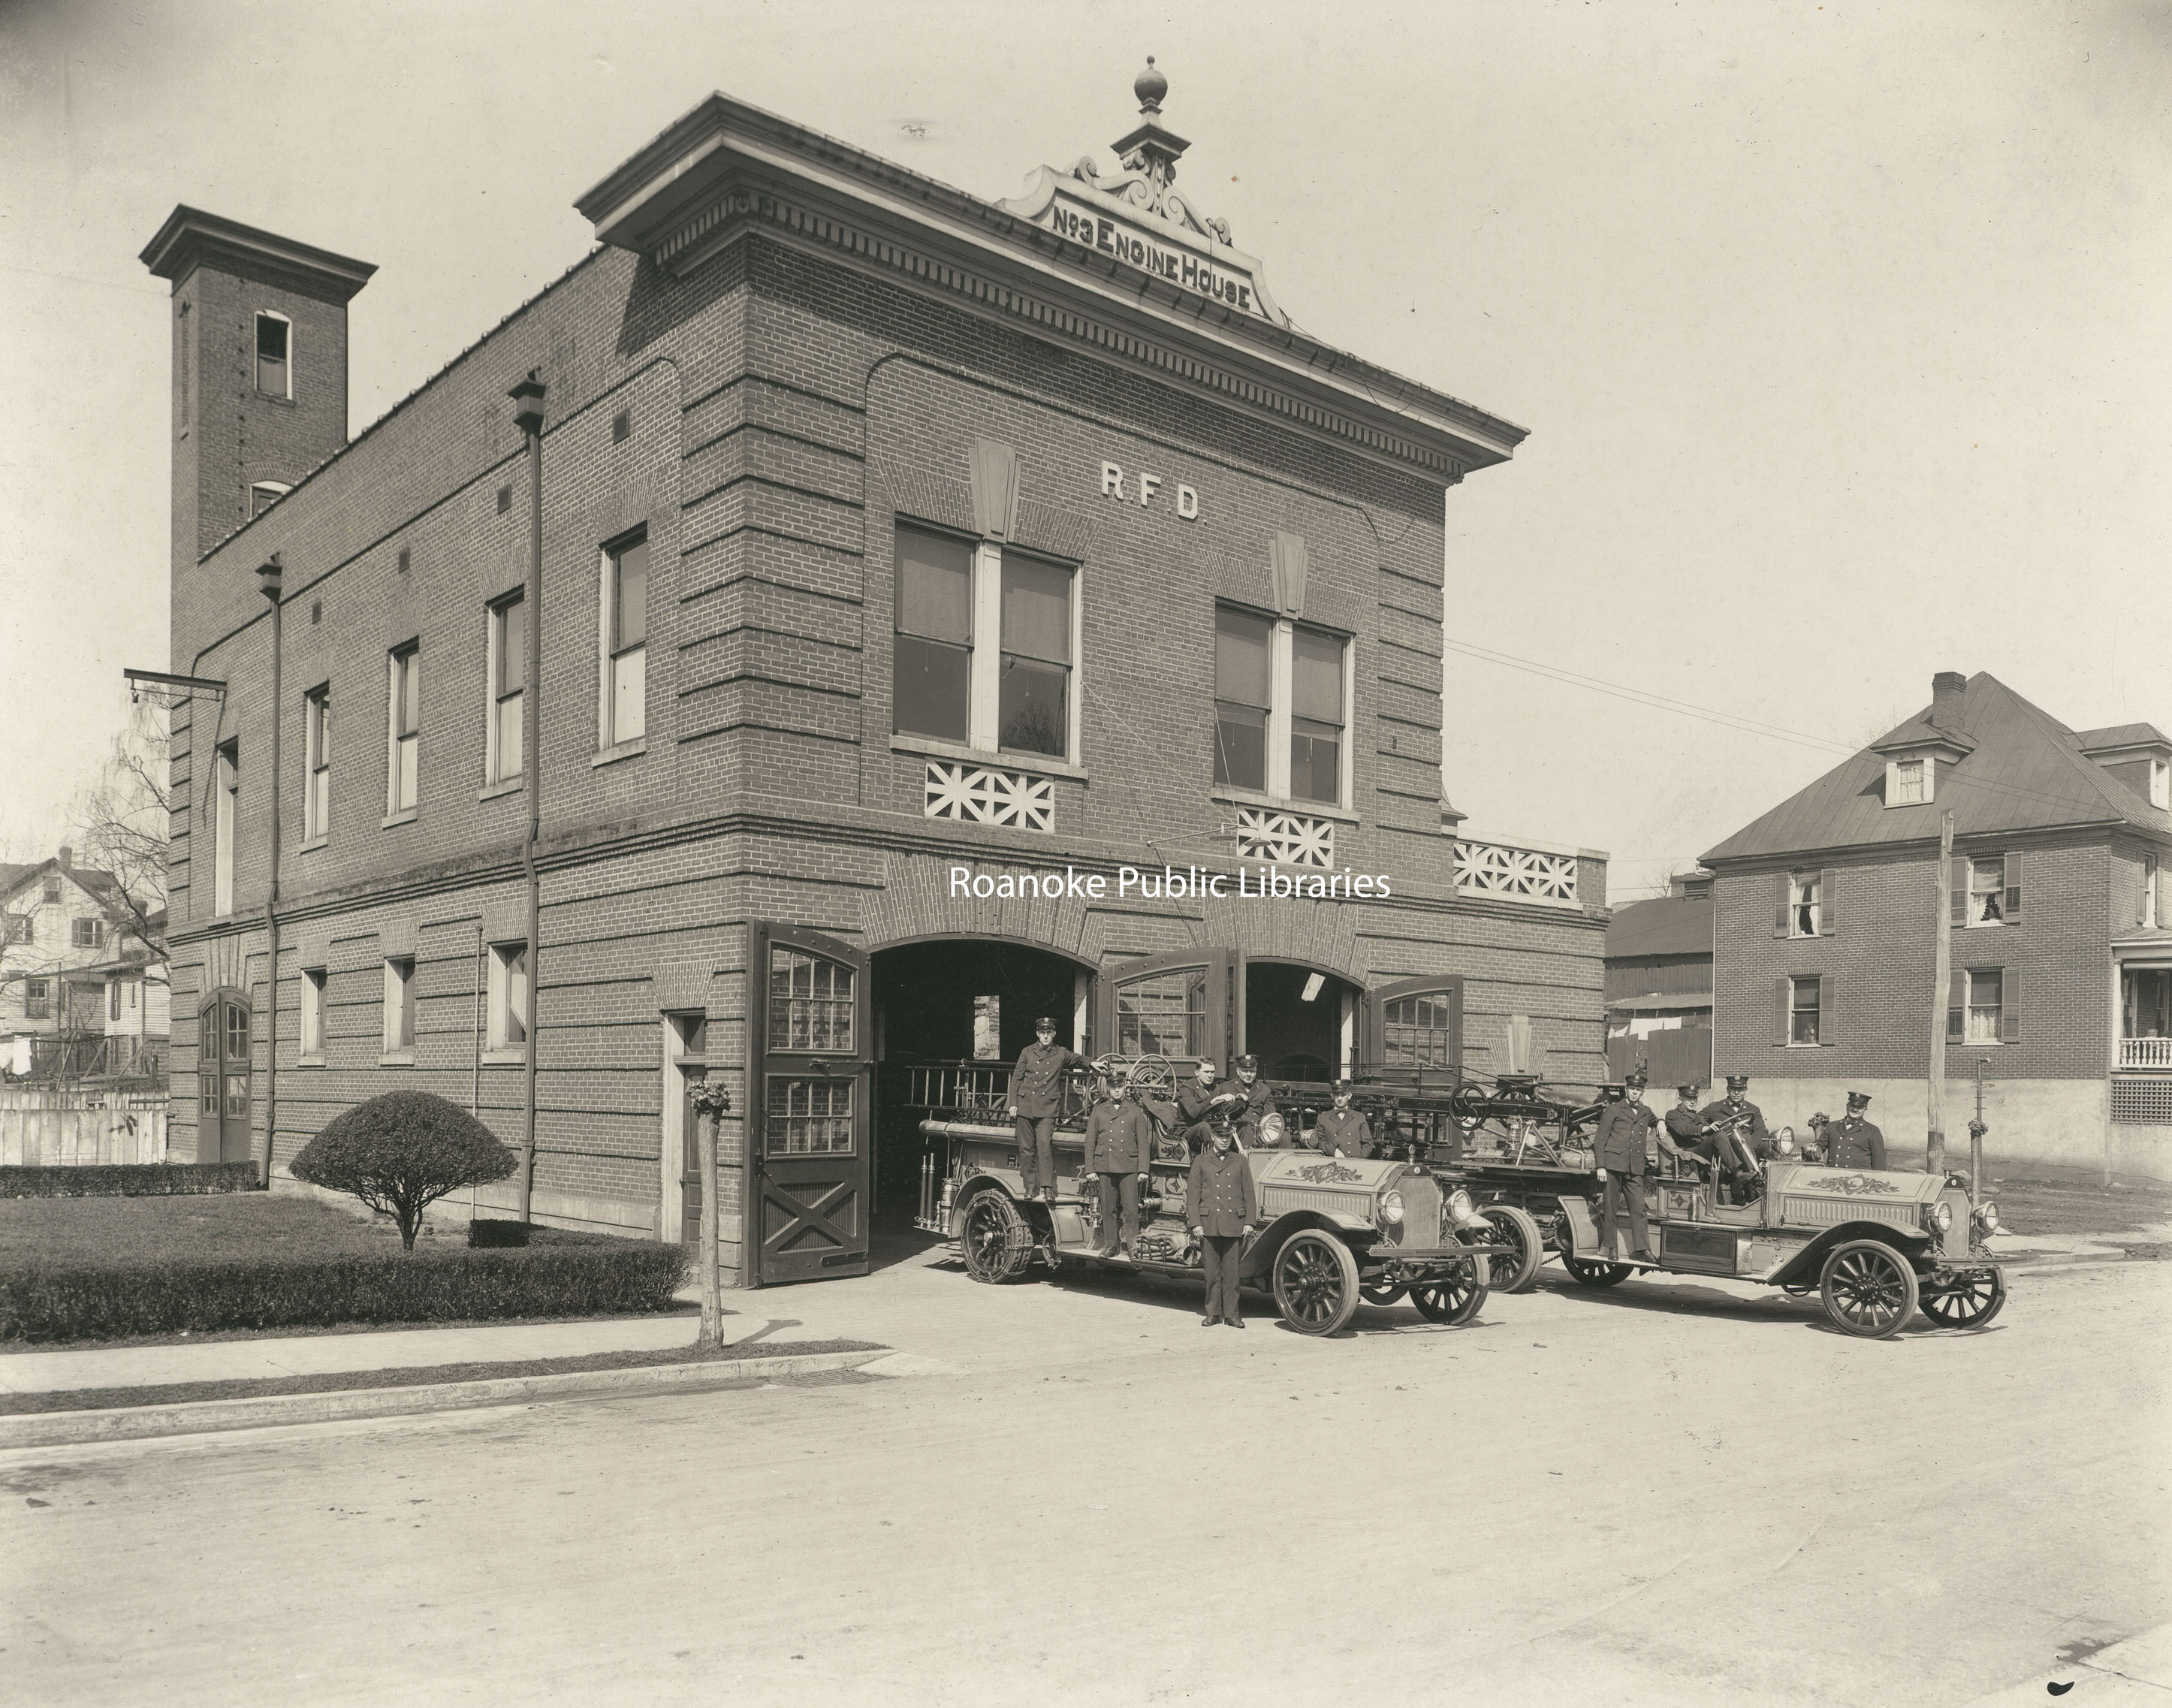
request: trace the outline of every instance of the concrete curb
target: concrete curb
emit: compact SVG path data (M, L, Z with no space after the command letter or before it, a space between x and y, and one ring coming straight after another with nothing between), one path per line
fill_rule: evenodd
M857 1367L894 1356L880 1348L378 1388L367 1388L181 1404L0 1416L0 1450L111 1442L431 1412L576 1398L627 1396L702 1391L755 1377L792 1375ZM910 1367L886 1373L911 1374Z

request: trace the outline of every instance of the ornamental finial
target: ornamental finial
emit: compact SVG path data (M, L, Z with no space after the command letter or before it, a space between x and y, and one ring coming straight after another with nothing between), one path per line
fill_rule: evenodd
M1153 56L1148 56L1146 67L1134 81L1134 93L1141 103L1140 111L1142 115L1158 118L1161 110L1161 102L1168 89L1168 79L1156 69Z

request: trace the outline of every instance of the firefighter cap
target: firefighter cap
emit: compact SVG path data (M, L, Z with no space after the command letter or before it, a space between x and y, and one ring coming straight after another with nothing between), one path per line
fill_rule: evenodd
M1351 1078L1345 1077L1335 1081L1331 1088L1332 1092L1336 1093L1354 1093L1354 1082Z
M1641 1070L1634 1070L1626 1075L1621 1083L1626 1088L1643 1088L1648 1084L1648 1077Z
M1237 1071L1250 1070L1255 1072L1258 1070L1259 1064L1257 1056L1250 1052L1237 1055L1234 1066Z
M1857 1110L1867 1107L1872 1099L1870 1094L1851 1091L1847 1097L1847 1108L1851 1110Z
M1055 1021L1048 1016L1041 1016L1035 1023L1035 1028L1036 1031L1044 1029L1052 1031L1056 1029Z
M1745 1091L1750 1082L1748 1075L1738 1074L1731 1074L1726 1077L1726 1088L1731 1093Z
M1700 1088L1697 1083L1693 1081L1681 1083L1677 1087L1678 1095L1683 1098L1694 1099L1698 1093Z

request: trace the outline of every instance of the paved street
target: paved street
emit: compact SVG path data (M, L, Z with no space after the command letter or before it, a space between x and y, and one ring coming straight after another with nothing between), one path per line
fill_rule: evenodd
M199 1703L863 1700L884 1703L1458 1701L1513 1703L1967 1702L2172 1617L2167 1378L2172 1271L2141 1262L2030 1277L1991 1332L1862 1344L1824 1331L1809 1308L1766 1291L1665 1280L1585 1293L1547 1272L1535 1294L1491 1300L1477 1328L1433 1330L1406 1309L1362 1313L1355 1335L1311 1342L1258 1319L1246 1333L1202 1329L1179 1292L1120 1282L984 1289L923 1256L858 1281L741 1297L813 1333L869 1333L942 1363L932 1372L8 1455L0 1460L0 1590L10 1697L19 1701Z

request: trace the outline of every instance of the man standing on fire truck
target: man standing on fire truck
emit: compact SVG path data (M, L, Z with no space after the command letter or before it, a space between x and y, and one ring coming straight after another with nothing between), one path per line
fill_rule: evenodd
M1607 1101L1599 1116L1594 1141L1594 1166L1601 1187L1599 1235L1602 1255L1611 1260L1616 1254L1615 1234L1621 1207L1626 1206L1631 1233L1631 1255L1645 1261L1652 1261L1644 1188L1647 1135L1657 1119L1641 1100L1646 1077L1633 1072L1624 1083L1610 1082L1602 1088Z
M1035 1022L1036 1042L1023 1050L1011 1076L1008 1096L1008 1113L1014 1121L1019 1168L1026 1190L1052 1203L1056 1179L1052 1143L1055 1118L1061 1105L1062 1074L1067 1068L1091 1066L1086 1059L1055 1043L1056 1023L1046 1015Z

